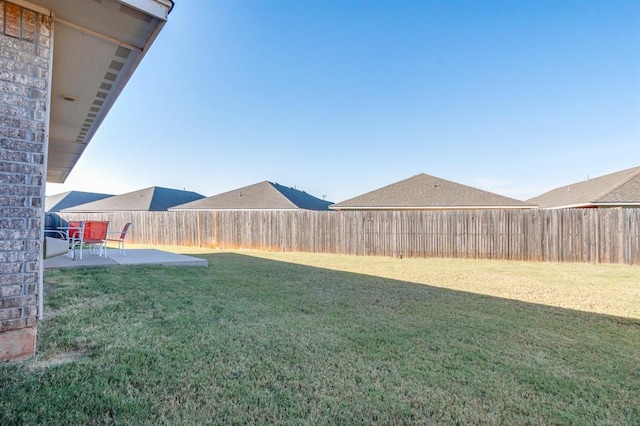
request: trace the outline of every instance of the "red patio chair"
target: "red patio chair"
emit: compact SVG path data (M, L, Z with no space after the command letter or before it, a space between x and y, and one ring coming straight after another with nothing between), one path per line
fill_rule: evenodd
M106 257L107 256L106 249L106 244L109 221L85 221L84 232L82 242L90 247L90 251L98 250L98 255ZM82 250L81 253L80 259L82 259Z
M73 239L82 238L81 234L82 234L84 226L84 222L82 221L69 221L68 224L68 237L69 239Z
M125 239L127 235L129 229L132 224L131 222L125 224L121 232L113 231L115 232L109 232L109 234L118 234L120 235L116 238L107 238L107 241L113 242L117 242L119 251L123 256L127 255L125 253Z
M67 238L69 251L68 256L75 260L75 251L78 247L80 255L79 258L82 259L82 254L83 238L85 226L85 221L69 221L68 224L67 231Z

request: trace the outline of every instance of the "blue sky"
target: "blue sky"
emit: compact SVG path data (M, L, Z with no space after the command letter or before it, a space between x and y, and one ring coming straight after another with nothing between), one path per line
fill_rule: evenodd
M640 1L603 1L316 0L178 0L163 29L65 184L47 184L47 195L76 190L120 194L152 186L186 189L209 196L266 180L300 189L337 203L422 172L522 200L566 184L640 165Z

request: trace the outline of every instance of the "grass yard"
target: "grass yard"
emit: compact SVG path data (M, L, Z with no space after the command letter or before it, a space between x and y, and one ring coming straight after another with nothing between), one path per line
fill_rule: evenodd
M39 325L38 356L30 362L0 365L0 424L451 424L640 424L640 268L621 266L437 259L395 259L257 252L219 252L201 255L209 260L208 269L145 266L46 271L45 320Z

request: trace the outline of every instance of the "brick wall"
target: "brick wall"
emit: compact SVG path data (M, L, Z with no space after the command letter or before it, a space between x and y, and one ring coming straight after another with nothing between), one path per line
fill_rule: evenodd
M0 360L28 358L34 354L38 312L39 283L42 279L41 272L42 211L44 203L45 157L45 139L50 66L51 26L50 18L4 0L0 0Z

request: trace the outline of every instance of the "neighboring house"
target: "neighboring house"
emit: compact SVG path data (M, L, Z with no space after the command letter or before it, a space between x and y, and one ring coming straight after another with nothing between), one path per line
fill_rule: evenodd
M44 226L46 230L53 229L58 229L61 225L61 220L57 213L64 209L110 197L114 195L109 194L75 191L70 191L63 193L45 197L45 222Z
M166 211L171 207L204 198L204 195L189 191L154 186L149 188L111 197L88 203L79 205L62 210L62 213L94 213L128 211Z
M43 305L42 248L44 223L45 182L63 183L75 165L167 20L173 2L168 0L5 0L0 2L0 206L0 348L0 361L29 358L34 354L38 320L42 318Z
M541 195L526 201L537 205L541 208L586 208L609 207L640 207L640 166L636 167L556 188Z
M302 209L309 210L328 210L328 206L333 203L312 196L303 191L266 181L237 189L200 200L184 204L171 208L172 211L181 210L298 210Z
M500 195L425 174L419 174L412 177L330 206L334 210L438 210L469 209L518 209L535 208L535 205Z
M107 194L87 192L77 191L71 191L63 193L49 196L47 196L45 200L45 212L56 212L79 205L103 199L114 196L111 194Z

